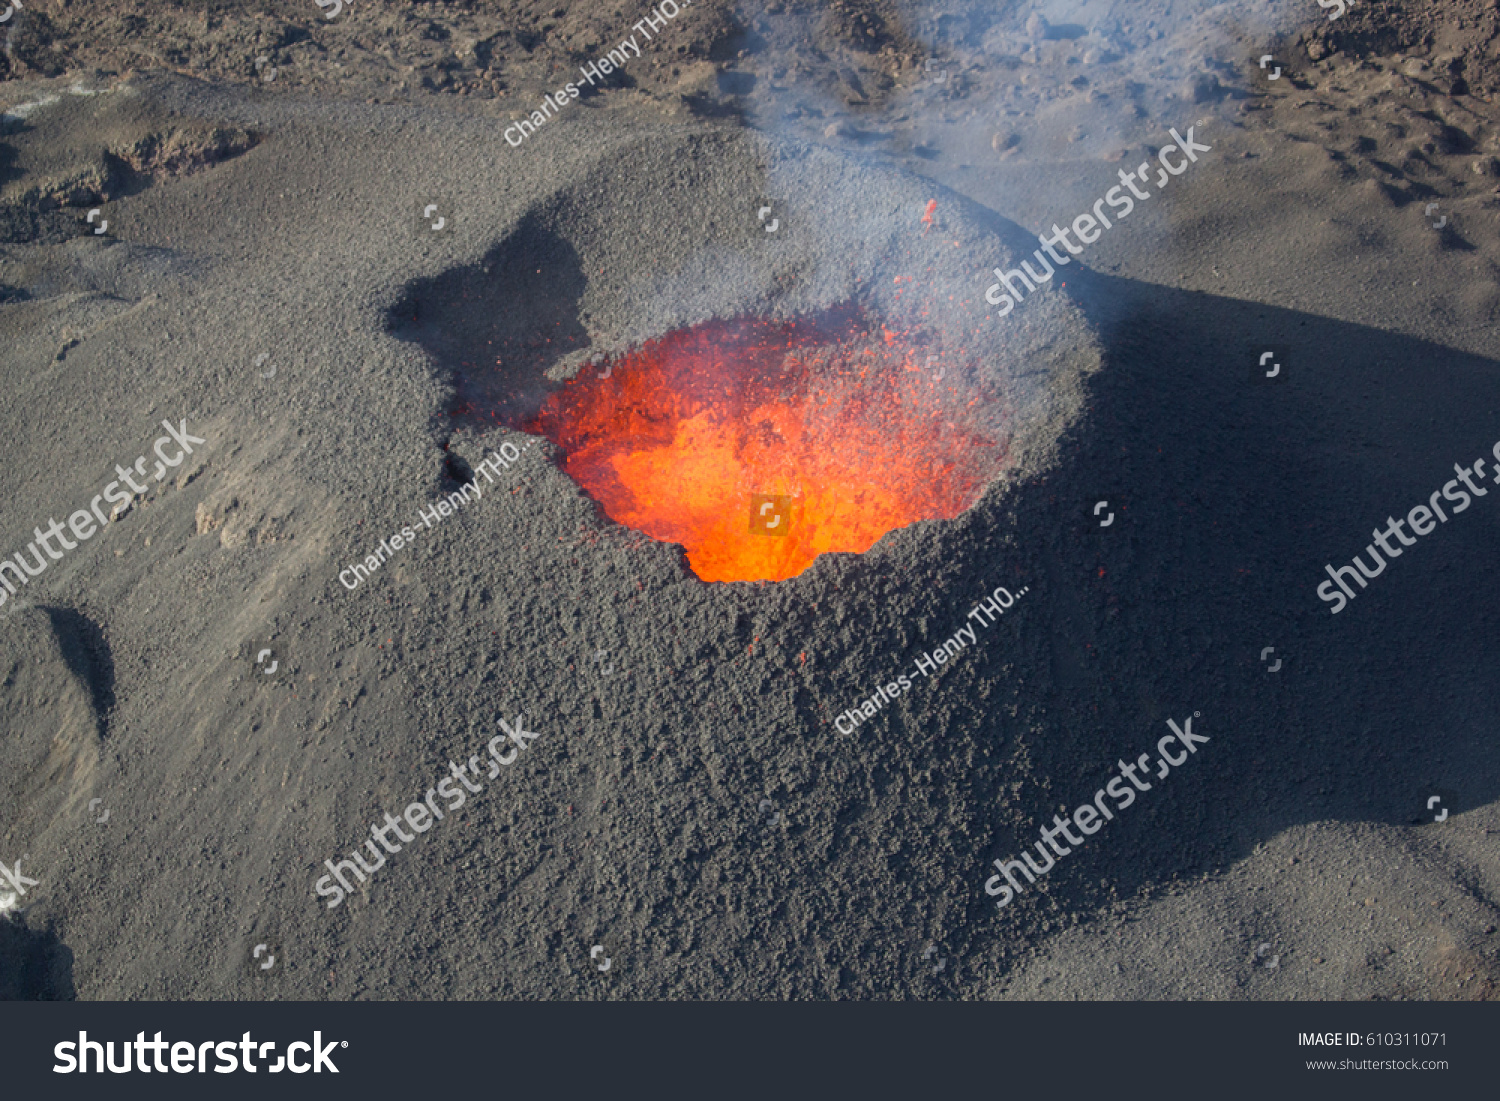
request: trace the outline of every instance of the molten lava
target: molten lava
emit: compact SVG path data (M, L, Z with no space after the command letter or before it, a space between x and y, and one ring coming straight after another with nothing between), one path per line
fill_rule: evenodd
M523 429L543 434L566 452L565 470L615 521L663 541L682 544L695 575L706 581L781 580L798 575L825 551L864 552L889 531L923 519L952 519L973 503L1004 463L1004 447L963 424L965 407L937 383L945 372L924 349L847 309L797 323L744 319L675 331L598 371L590 366L550 397Z

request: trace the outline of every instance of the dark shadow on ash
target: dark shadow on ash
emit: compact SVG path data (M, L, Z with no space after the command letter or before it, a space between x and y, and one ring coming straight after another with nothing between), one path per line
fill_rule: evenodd
M450 453L445 456L443 467L445 477L457 486L473 482L475 478L473 469L462 457L455 454Z
M1127 281L1074 267L1067 286L1106 340L1107 367L1091 381L1091 411L1063 440L1064 464L1009 499L1030 550L1021 553L1037 599L1008 629L1038 635L1048 657L1012 674L1027 684L1016 699L1038 725L1026 742L1020 801L1006 789L1017 773L965 776L964 798L991 809L990 840L974 855L975 882L995 873L991 860L1019 858L1056 811L1088 804L1124 761L1146 752L1155 770L1157 741L1198 711L1193 731L1212 739L1148 792L1002 912L1003 923L1035 924L1053 905L1079 918L1108 900L1095 885L1104 879L1122 895L1222 871L1287 829L1323 822L1441 829L1427 803L1437 793L1451 815L1500 799L1500 744L1493 738L1493 717L1500 709L1500 575L1493 562L1500 535L1500 424L1493 415L1500 363L1419 339L1255 303ZM1398 552L1340 608L1327 567L1348 567L1396 517L1409 536L1436 493L1447 514L1411 545L1386 535ZM1109 534L1079 533L1077 519L1107 484L1126 494L1129 507ZM1480 460L1479 496L1460 514L1440 493ZM975 655L991 677L1008 658L999 646ZM995 908L977 891L971 915L984 929ZM1263 379L1260 356L1274 347L1279 378ZM1013 723L974 732L980 742L1013 735ZM983 522L1003 534L1011 517L991 514Z
M68 668L88 690L101 739L106 736L108 716L115 704L114 682L115 676L110 648L97 624L73 609L43 605L40 609L47 614L55 633L60 651Z
M76 993L73 982L73 953L58 938L52 930L36 931L29 929L23 920L0 918L0 1001L76 1001Z
M18 159L14 147L4 142L0 142L0 187L24 175L24 171L18 166Z
M587 281L573 247L549 226L545 215L533 214L524 218L512 235L489 251L480 264L451 270L436 277L411 284L388 315L388 329L397 337L418 344L442 367L453 371L456 396L454 415L459 421L515 427L534 414L554 386L543 373L566 355L587 347L590 341L578 314Z

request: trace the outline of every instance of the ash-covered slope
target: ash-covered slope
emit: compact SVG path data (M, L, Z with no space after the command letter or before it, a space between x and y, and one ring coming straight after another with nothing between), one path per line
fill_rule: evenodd
M1484 500L1374 585L1336 619L1312 594L1331 546L1357 551L1371 516L1424 499L1433 479L1494 443L1493 364L1423 343L1243 301L1071 276L1084 308L1049 289L999 323L982 306L992 269L1018 257L998 219L927 184L822 152L582 106L514 151L483 112L258 101L178 83L145 84L142 96L265 136L244 156L111 205L111 237L10 250L0 281L28 292L0 309L9 371L6 548L88 501L180 419L203 444L124 515L25 587L0 620L24 661L48 651L16 626L30 602L95 625L109 655L82 698L108 721L97 767L62 795L27 792L0 840L39 882L26 922L80 997L981 997L1023 990L1033 952L1085 918L1108 936L1121 900L1175 880L1249 868L1290 924L1308 919L1294 885L1245 857L1309 821L1410 823L1423 782L1452 789L1456 816L1496 799L1496 757L1483 728L1496 688L1484 641L1494 582L1472 571L1500 522ZM854 295L966 345L976 394L1002 391L1016 431L1016 467L958 521L917 524L777 585L704 585L677 551L615 526L558 470L551 446L454 410L464 398L540 394L589 359L680 326L751 310L789 317ZM1048 823L1191 713L1208 745L998 916L982 883ZM1316 323L1315 374L1269 393L1240 370L1241 345ZM391 815L403 816L368 881L330 911L313 886ZM956 656L854 730L836 720L966 628ZM388 544L509 441L519 455L400 548ZM1149 909L1163 936L1205 935L1224 915L1196 895L1181 913ZM1169 962L1144 990L1224 995L1226 980ZM1468 870L1464 936L1493 904L1494 867ZM968 611L1000 585L1024 596L982 630ZM528 351L480 377L470 353L500 338ZM378 566L351 591L338 575L379 551ZM1370 441L1399 438L1402 462L1373 462ZM1372 646L1379 623L1402 624L1401 649ZM769 200L786 226L771 239L755 214ZM5 767L32 744L7 722ZM1255 658L1269 644L1288 659L1273 679ZM1100 499L1120 518L1103 534L1092 523ZM926 234L919 219L935 194L941 223ZM1349 831L1350 843L1379 849L1383 835ZM108 823L76 809L98 796Z
M28 294L6 310L16 363L47 360L81 299L123 304L68 332L69 348L15 411L11 542L27 542L22 518L83 506L152 445L164 419L197 441L167 478L148 482L129 510L16 595L16 608L41 597L98 625L114 661L109 747L87 792L112 811L106 824L73 813L18 835L39 885L29 917L73 947L80 996L565 995L588 992L590 943L704 945L687 974L614 968L615 993L806 991L824 906L846 907L829 884L901 895L907 908L949 905L934 885L906 875L877 887L861 857L846 864L848 799L904 769L902 746L874 749L830 724L865 683L908 655L931 578L953 573L968 521L898 531L860 561L828 559L791 586L704 585L685 569L680 553L609 524L537 445L510 431L451 427L446 414L464 368L389 331L408 304L439 327L494 318L527 335L507 296L519 281L576 292L559 304L593 351L610 351L674 327L753 310L782 317L862 298L892 322L939 331L972 385L993 394L1021 459L1041 462L1099 353L1076 309L1054 295L997 339L980 325L982 285L1008 251L960 200L944 198L929 229L926 185L829 155L696 128L663 129L583 110L517 154L486 118L297 103L253 104L184 85L138 85L130 94L267 135L243 157L109 205L110 233L16 251L6 276ZM378 872L332 913L312 886L389 812L398 814L516 718L538 735L515 765ZM411 525L507 439L524 451L470 502L394 554L381 541ZM538 355L512 369L533 386L582 362L549 361L543 316L530 318ZM794 930L775 933L772 898L804 880L807 911ZM37 111L18 140L44 141L48 125L88 126L86 110ZM950 795L936 788L906 809L940 833ZM761 196L784 207L786 228L772 239L754 216ZM351 591L339 573L379 551L378 574ZM813 797L824 761L851 772L822 803ZM467 280L502 267L466 315ZM394 164L426 164L429 177L415 192ZM775 832L757 822L764 798L784 806ZM753 915L772 924L727 937L723 925ZM768 950L791 961L781 977L753 961ZM22 476L61 451L58 478ZM264 942L279 962L263 973L250 950ZM900 272L917 275L920 294L895 294ZM444 233L421 215L431 199L446 217ZM765 859L764 888L745 869Z

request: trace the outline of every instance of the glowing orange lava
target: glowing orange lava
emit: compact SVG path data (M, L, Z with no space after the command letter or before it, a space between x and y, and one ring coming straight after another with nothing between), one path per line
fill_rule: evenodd
M848 308L813 320L790 323L750 319L677 330L608 365L608 375L590 366L549 398L523 429L543 434L566 451L565 470L617 522L686 549L691 568L704 581L782 580L798 575L825 551L864 552L889 531L923 519L952 519L973 503L1004 463L1004 447L963 425L964 406L936 381L944 372L927 352Z

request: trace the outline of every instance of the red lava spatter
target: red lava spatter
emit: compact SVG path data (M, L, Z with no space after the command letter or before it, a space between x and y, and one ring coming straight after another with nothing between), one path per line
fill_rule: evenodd
M975 501L1005 462L1004 445L965 425L965 412L937 382L944 372L940 355L908 333L892 331L851 306L792 323L746 318L677 330L597 369L587 368L550 398L522 428L545 435L566 452L564 469L616 521L657 539L684 545L694 574L706 581L781 580L801 574L822 552L864 552L886 533L921 519L953 519Z

